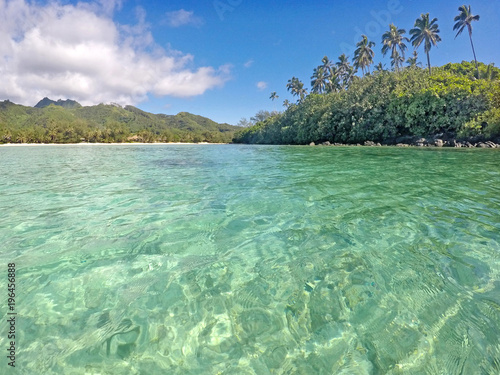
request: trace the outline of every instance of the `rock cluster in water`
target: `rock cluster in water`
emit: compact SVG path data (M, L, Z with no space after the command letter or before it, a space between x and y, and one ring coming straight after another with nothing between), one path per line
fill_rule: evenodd
M445 134L436 134L438 135L425 137L413 136L405 136L391 139L381 142L365 141L363 144L359 143L355 144L331 143L328 141L316 144L315 142L311 142L309 146L386 146L409 147L443 147L466 148L500 148L500 139L496 139L495 141L473 138L465 140L461 139L457 140L454 136Z

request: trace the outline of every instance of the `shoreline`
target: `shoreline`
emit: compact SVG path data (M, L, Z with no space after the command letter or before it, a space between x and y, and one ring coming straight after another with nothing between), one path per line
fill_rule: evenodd
M115 146L138 145L223 145L229 143L215 143L201 142L197 143L177 142L157 142L151 143L139 142L135 142L125 143L127 142L119 143L94 143L83 142L79 143L10 143L0 144L0 147L7 146L13 147L26 146L78 146L82 145L87 146L92 146L111 145Z

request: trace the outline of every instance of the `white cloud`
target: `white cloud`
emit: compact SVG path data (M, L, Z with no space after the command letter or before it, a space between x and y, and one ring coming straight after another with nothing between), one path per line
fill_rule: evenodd
M256 85L259 90L264 90L268 87L268 83L263 81L258 81Z
M2 80L0 87L0 99L8 99L21 104L33 105L43 97L75 99L85 105L107 102L116 102L120 104L135 104L146 99L148 94L159 96L189 97L199 95L210 89L222 86L230 77L230 67L226 65L219 67L193 67L194 56L176 51L166 50L156 45L147 25L145 11L137 8L138 23L134 25L119 25L112 21L112 11L120 7L121 1L109 0L73 5L65 5L49 1L45 6L38 3L28 3L23 0L0 0L0 76Z
M246 68L250 68L253 65L254 61L255 60L251 59L249 60L242 65Z
M167 12L166 15L166 24L171 27L178 27L186 25L197 26L201 26L203 23L203 19L199 17L195 16L193 11L188 11L181 9L177 11Z

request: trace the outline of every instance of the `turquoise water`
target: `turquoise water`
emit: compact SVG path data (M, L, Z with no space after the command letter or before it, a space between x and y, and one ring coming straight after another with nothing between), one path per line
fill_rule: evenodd
M462 374L500 374L500 150L403 149L391 148L209 145L90 146L0 147L0 235L2 267L15 261L17 270L17 374ZM6 304L1 304L0 348L7 348ZM6 295L6 279L0 283ZM7 368L5 357L0 367Z

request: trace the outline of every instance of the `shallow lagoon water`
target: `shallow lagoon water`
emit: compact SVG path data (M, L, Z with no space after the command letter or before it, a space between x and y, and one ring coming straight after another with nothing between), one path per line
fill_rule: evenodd
M0 147L1 176L0 187L0 226L1 260L17 264L17 374L500 374L500 150L403 149L397 148L210 145L88 146ZM6 305L1 306L0 347L7 347Z

